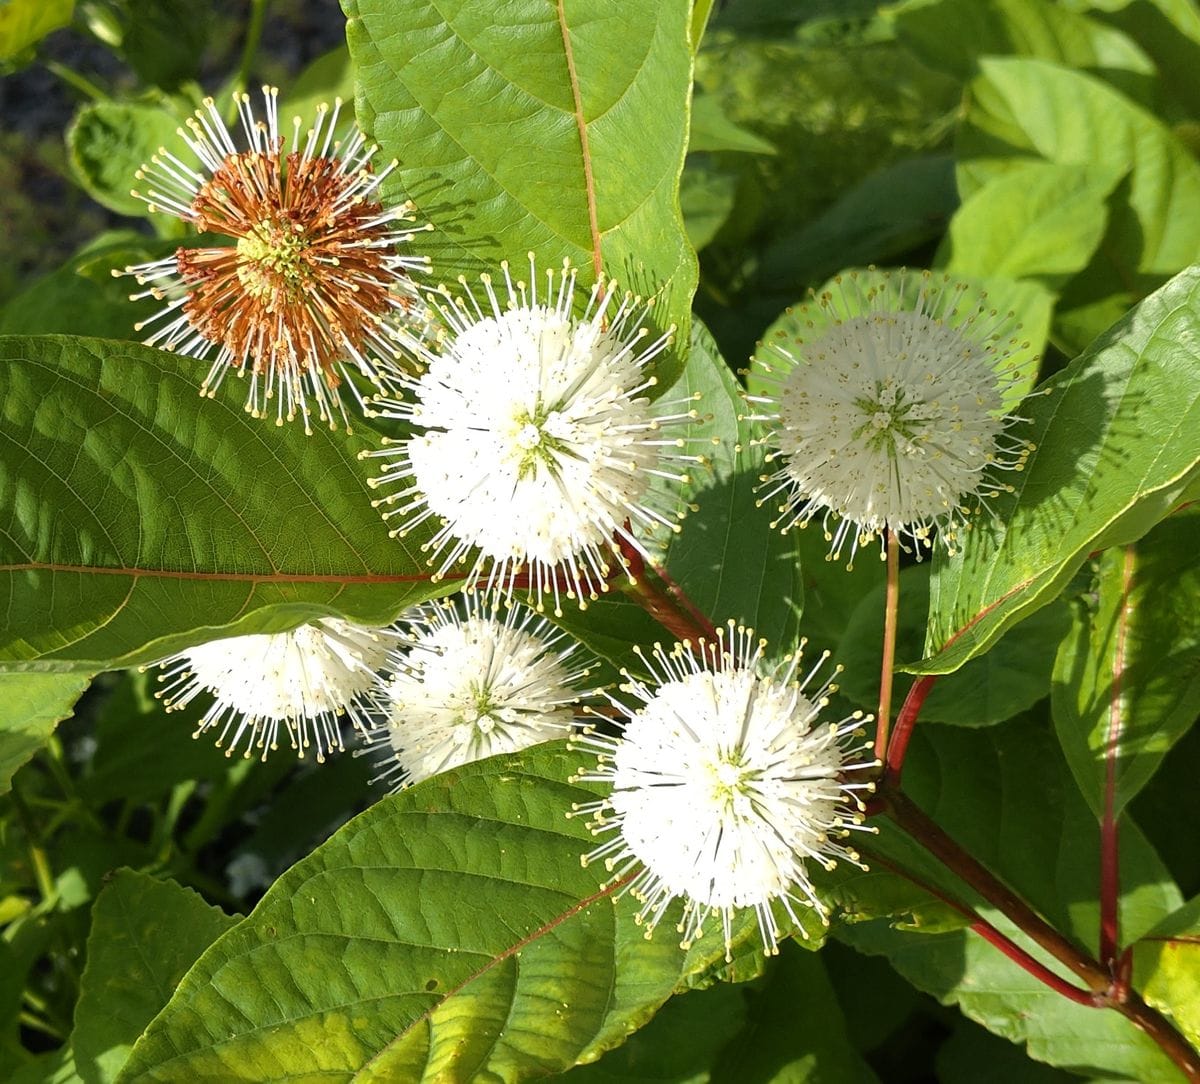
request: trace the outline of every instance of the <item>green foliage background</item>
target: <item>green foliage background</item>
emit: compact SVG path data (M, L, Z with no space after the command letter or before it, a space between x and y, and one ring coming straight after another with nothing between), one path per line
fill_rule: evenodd
M763 456L740 402L737 372L761 341L794 335L797 305L839 271L877 263L952 271L1020 321L1044 384L1020 409L1037 449L1014 488L955 554L905 568L900 645L909 674L942 674L915 736L905 790L1047 918L1091 952L1099 930L1097 817L1103 809L1115 627L1123 622L1125 731L1114 796L1123 811L1121 928L1137 990L1200 1041L1200 855L1194 845L1200 692L1200 477L1200 9L1190 0L709 0L410 0L345 0L345 43L301 70L270 71L274 5L255 0L248 26L200 3L10 1L0 8L0 58L15 81L26 65L54 64L82 97L57 152L62 169L112 220L43 278L0 277L0 1077L20 1083L167 1080L947 1081L1181 1080L1177 1068L1121 1015L1065 1001L969 931L941 896L961 897L1008 934L1015 930L892 828L870 841L872 871L839 870L820 884L837 913L831 930L807 921L777 959L762 956L750 918L738 925L732 964L715 932L683 952L666 922L650 943L581 856L591 837L562 811L595 788L567 782L582 756L557 743L468 766L377 802L362 760L237 762L188 737L199 711L167 716L137 666L213 637L289 628L322 613L381 623L453 584L432 585L416 539L394 542L371 508L359 452L382 439L370 426L309 437L249 419L233 380L210 402L195 395L199 364L132 343L140 309L110 270L173 250L180 232L127 195L132 174L208 92L227 100L242 40L241 76L280 78L284 116L340 94L398 169L389 184L436 227L416 242L444 281L533 253L543 267L570 257L590 283L598 265L656 299L655 318L678 334L660 375L666 392L704 395L692 436L714 445L712 468L677 499L696 508L663 544L662 566L713 619L749 622L782 653L804 636L847 666L837 705L874 707L883 573L869 553L852 572L826 561L818 529L780 538L754 496ZM617 593L561 622L614 668L665 633ZM120 74L74 73L52 51L71 35L103 42ZM20 219L18 195L0 213Z

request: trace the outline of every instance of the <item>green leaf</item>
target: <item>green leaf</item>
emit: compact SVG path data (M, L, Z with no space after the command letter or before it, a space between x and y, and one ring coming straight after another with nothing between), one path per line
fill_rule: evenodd
M706 159L690 158L681 180L680 201L689 241L697 251L702 250L716 235L727 220L735 205L737 178L731 173L713 165Z
M878 1079L851 1044L847 1032L847 1025L821 955L805 951L793 942L783 945L762 989L745 994L751 1003L750 1023L722 1053L711 1079L715 1081L764 1082L819 1084L824 1081L846 1084L867 1084Z
M67 25L71 20L74 8L74 0L6 0L0 7L0 61L13 58L59 27Z
M187 0L117 0L116 9L123 31L121 53L143 81L168 90L175 90L184 80L198 78L200 65L215 22L204 5Z
M0 795L10 790L13 774L45 743L61 720L69 716L76 701L91 682L90 676L82 674L23 673L0 672Z
M917 54L925 64L967 80L976 72L981 56L1013 54L1034 57L1070 68L1093 69L1109 73L1136 73L1148 82L1155 74L1154 64L1126 34L1087 16L1066 10L1050 0L991 0L983 5L975 0L909 0L891 14L900 40Z
M355 94L354 71L346 45L340 45L311 62L293 81L285 94L281 94L280 107L280 119L300 116L307 124L321 104L331 105L339 98L348 103L352 102Z
M1061 307L1071 320L1072 342L1082 345L1107 326L1105 320L1159 286L1164 279L1192 263L1200 249L1200 164L1163 122L1096 78L1039 60L990 56L980 61L981 75L969 85L970 107L959 133L959 187L968 196L985 182L1033 155L1058 164L1088 166L1110 176L1128 175L1109 200L1109 225L1092 265L1065 291ZM1078 311L1089 307L1099 307L1090 317Z
M634 920L639 905L624 897L614 907L594 868L579 864L594 839L582 821L565 817L573 802L592 800L599 788L564 782L583 758L556 741L513 756L475 762L380 801L278 880L252 914L205 952L136 1046L121 1081L302 1079L317 1073L344 1078L366 1070L379 1079L515 1079L564 1070L623 1041L630 1029L644 1023L688 974L703 972L724 954L720 931L714 928L686 954L676 943L677 904L668 912L652 942ZM736 939L758 936L752 916L739 917Z
M137 1038L167 1002L178 983L206 947L238 921L204 902L197 893L173 883L125 869L116 872L96 900L71 1039L78 1073L87 1084L107 1084L115 1079Z
M1055 652L1072 626L1066 602L1058 602L1045 608L1000 641L990 651L937 682L922 705L921 720L964 726L993 725L1027 710L1050 693ZM878 702L883 633L884 585L880 584L858 601L835 656L845 670L838 680L840 691L857 706L873 711ZM900 575L900 607L896 651L899 659L918 658L924 641L929 597L929 565L905 568ZM901 704L913 680L906 675L896 674L892 703Z
M1013 720L992 729L917 728L905 769L905 791L948 833L1078 945L1096 946L1099 932L1097 829L1094 815L1080 795L1047 727L1037 721ZM1158 1047L1120 1014L1072 1003L1020 968L968 930L920 934L894 929L886 919L839 927L838 936L862 951L886 955L906 979L1001 1036L1026 1044L1030 1057L1080 1072L1147 1082L1179 1080L1177 1072ZM1126 822L1122 832L1121 931L1127 942L1142 936L1181 905L1180 892L1136 825ZM884 821L878 839L861 841L864 852L880 853L945 892L977 908L1004 933L1031 948L1018 929L976 897L923 850ZM870 904L871 880L879 874L850 874L844 889L856 891L861 905ZM855 877L867 883L856 890Z
M720 99L716 95L700 93L695 95L692 104L688 151L727 151L760 154L775 154L775 149L772 143L730 120L723 110Z
M1152 776L1164 756L1200 714L1200 568L1196 563L1196 541L1200 534L1200 514L1188 511L1163 522L1129 550L1107 550L1098 561L1098 599L1091 611L1079 604L1073 634L1063 643L1054 666L1053 717L1066 758L1089 804L1097 815L1104 813L1107 784L1107 753L1115 747L1113 811L1117 816Z
M648 1025L636 1032L624 1043L591 1065L582 1065L547 1079L566 1084L701 1084L713 1080L712 1065L724 1045L735 1037L746 1021L747 1008L745 992L730 984L721 983L705 990L689 992L672 998L658 1011Z
M112 272L131 263L142 262L160 256L147 245L148 238L126 231L116 231L104 234L60 268L35 281L0 307L0 335L71 334L86 326L90 334L115 339L132 339L136 336L135 324L153 315L159 305L150 298L134 303L129 298L132 280L114 278Z
M1079 1077L1030 1060L1021 1048L985 1030L966 1018L955 1021L951 1035L938 1049L936 1058L937 1084L1011 1084L1015 1081L1025 1084L1078 1084Z
M1134 982L1148 1003L1172 1016L1187 1039L1194 1045L1200 1045L1200 899L1193 899L1164 920L1134 945Z
M347 0L348 41L358 78L357 116L385 151L401 160L395 178L437 230L417 237L433 260L435 274L445 278L492 269L504 257L522 263L530 250L544 271L569 258L589 283L597 265L643 296L663 291L662 324L676 323L685 342L698 269L678 208L678 189L687 136L692 57L689 39L690 0L631 5L620 0L514 0L499 15L492 0L418 0L398 5L385 0Z
M160 103L102 101L88 104L77 113L66 135L71 167L79 183L98 202L119 214L150 218L154 223L175 221L162 215L149 216L147 204L131 195L131 188L138 185L134 174L164 145L176 146L180 141L175 134L184 117L164 101Z
M948 673L987 649L1004 631L1056 597L1091 552L1137 539L1165 516L1196 474L1200 458L1200 372L1189 344L1199 328L1200 268L1181 274L1128 315L1020 408L1032 423L1018 431L1037 445L1022 474L1011 476L1015 495L995 502L997 521L976 523L956 556L935 555L925 659L911 670L924 673Z
M393 541L371 504L365 466L354 458L364 441L323 430L306 437L299 425L277 428L244 414L241 382L230 377L211 401L196 394L203 363L135 345L94 339L13 337L0 340L0 391L5 439L0 448L0 507L9 511L0 545L0 566L9 616L0 645L0 661L90 671L153 660L207 638L291 627L318 614L339 613L366 624L387 623L406 605L435 593L414 542Z
M908 158L867 176L822 212L798 228L782 233L764 247L758 281L774 292L787 292L789 301L808 286L821 282L845 267L887 263L939 235L958 204L952 159L944 154Z
M1087 266L1104 236L1108 213L1105 201L1119 178L1088 166L1028 161L990 180L968 198L953 218L937 262L954 274L1036 279L1053 289Z
M1196 66L1200 59L1200 12L1192 0L1093 0L1094 16L1120 29L1139 44L1152 59L1160 74L1160 88L1172 99L1162 111L1174 119L1177 114L1193 117L1200 117L1200 93L1195 76Z

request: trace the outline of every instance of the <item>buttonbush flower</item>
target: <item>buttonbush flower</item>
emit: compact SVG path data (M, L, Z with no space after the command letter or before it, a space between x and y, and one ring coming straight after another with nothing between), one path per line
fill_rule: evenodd
M770 342L757 356L750 377L761 393L747 396L767 426L768 462L781 465L762 477L766 500L781 498L776 527L806 526L819 513L835 560L849 544L851 561L859 546L890 532L913 540L919 557L934 531L951 553L973 513L1011 486L998 480L1001 472L1022 470L1033 445L1006 432L1019 418L1007 413L1006 403L1024 375L1014 369L1010 356L1022 345L1011 337L1011 316L985 309L983 300L964 304L965 285L924 273L920 276L848 275L799 312L808 330L789 343Z
M224 746L228 757L241 745L246 758L259 749L264 760L277 746L281 726L301 758L312 748L319 763L331 751L344 749L339 720L345 715L363 733L373 724L370 712L379 669L384 667L399 638L393 631L360 626L337 618L322 618L285 633L248 635L219 639L193 647L161 661L163 689L159 691L169 710L182 710L202 691L212 695L212 703L203 716L195 735L217 729L217 746Z
M733 916L742 907L754 910L765 948L775 953L780 932L774 902L804 931L795 907L812 907L826 923L828 915L810 880L808 862L831 868L839 858L860 866L859 856L844 840L850 829L861 827L863 807L854 792L872 787L870 781L854 781L856 772L874 765L860 759L862 712L832 722L822 719L833 686L828 679L809 689L828 654L800 678L803 646L775 666L764 662L764 645L749 629L729 624L716 643L678 644L669 652L656 644L651 657L642 656L651 676L649 683L625 674L628 699L608 698L627 720L616 735L590 730L579 742L599 754L597 766L575 778L612 783L612 794L602 800L577 806L575 811L592 815L593 833L611 837L584 857L585 864L602 858L616 881L633 875L624 888L643 904L637 916L650 936L674 898L684 899L680 931L684 948L701 935L708 916L719 914L729 956Z
M570 733L580 695L578 687L591 668L580 660L578 646L529 609L472 593L455 605L435 602L416 607L397 626L410 649L393 663L394 674L381 697L382 713L391 727L371 734L367 745L378 752L386 769L378 776L401 788L470 761L511 752Z
M266 122L255 119L248 94L237 97L238 116L249 148L239 151L211 97L180 132L196 161L194 165L163 147L137 174L148 190L132 193L156 210L228 239L220 245L180 248L169 258L124 269L148 288L133 299L150 296L167 302L162 310L137 328L154 327L145 343L200 358L215 355L200 392L213 395L229 369L251 374L246 409L257 417L273 411L278 425L299 413L310 430L310 398L320 419L332 425L348 421L339 390L344 383L358 397L351 371L382 387L379 359L388 361L414 345L408 323L421 324L423 306L409 275L426 267L425 260L400 251L414 236L411 203L384 208L378 190L396 163L375 174L370 163L376 151L353 126L341 140L336 137L342 102L319 107L313 126L302 133L300 117L294 118L289 142L280 130L276 87L263 87Z
M565 264L561 272L548 271L540 291L531 254L529 284L514 281L503 263L504 299L484 275L482 300L468 290L466 300L441 295L438 304L449 330L442 352L429 357L427 370L418 376L399 376L405 398L382 400L379 413L410 424L413 435L366 454L384 457L386 467L371 484L398 488L376 502L401 536L431 520L437 529L424 547L439 578L473 553L465 574L488 587L511 588L519 579L540 597L552 592L557 613L562 592L583 602L605 589L620 544L646 554L638 534L665 527L677 531L675 504L650 488L655 476L686 484L685 464L703 461L682 451L687 439L676 432L698 416L690 399L655 407L647 396L657 380L648 372L651 361L666 349L671 331L656 336L642 326L649 307L609 281L591 287L582 315L575 315L576 271Z

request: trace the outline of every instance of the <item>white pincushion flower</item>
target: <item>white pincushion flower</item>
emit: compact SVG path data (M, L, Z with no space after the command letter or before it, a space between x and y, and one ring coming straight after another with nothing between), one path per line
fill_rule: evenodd
M230 756L244 742L244 757L259 749L263 759L278 746L279 729L284 727L293 749L303 758L311 747L320 763L330 751L344 749L339 720L345 715L363 733L371 726L370 708L380 672L400 638L392 631L361 626L336 618L323 618L283 633L245 635L209 641L161 661L163 689L159 693L170 711L184 708L201 692L211 693L213 701L201 720L195 735L220 727L217 742Z
M438 527L424 547L439 578L473 552L466 575L510 591L516 582L540 595L550 592L559 611L561 593L582 601L604 590L622 544L645 554L638 532L677 527L675 511L659 510L650 482L656 476L687 483L681 464L701 459L683 454L684 438L663 433L697 418L694 409L655 408L646 394L657 381L648 372L651 361L668 346L670 331L656 337L642 326L648 307L610 282L591 288L583 315L575 315L576 272L566 264L560 274L548 271L540 293L530 256L531 285L512 281L507 264L502 265L506 296L502 301L485 275L484 298L452 301L448 294L438 304L450 329L442 353L429 356L427 370L418 377L399 376L406 399L382 401L379 413L412 424L414 435L369 454L388 460L375 485L400 487L379 501L400 536L431 519Z
M975 509L1011 486L997 481L997 471L1022 470L1033 445L1005 434L1018 418L1006 413L1008 397L1024 377L1012 367L1011 354L1022 345L1009 336L1010 316L984 310L982 300L958 308L967 287L924 274L918 278L850 275L799 313L808 330L786 346L772 341L756 359L750 376L762 393L747 396L761 411L753 417L768 424L769 461L783 463L774 473L763 475L767 500L782 497L777 527L805 526L821 511L833 559L849 544L851 559L859 546L888 532L913 539L918 549L929 544L933 528L951 553Z
M578 658L578 646L528 609L471 594L457 606L433 602L416 608L399 626L410 649L393 663L394 672L379 701L390 728L372 735L367 745L379 752L386 768L379 777L400 788L471 761L518 750L570 733L580 695L577 687L590 670Z
M838 858L859 864L858 854L843 842L848 830L862 826L862 807L854 792L872 787L869 781L851 781L855 772L874 765L859 759L860 747L845 739L861 733L861 711L832 723L820 720L832 687L828 680L810 692L808 687L827 654L801 679L797 679L804 645L777 666L763 663L764 643L733 623L719 631L719 644L677 644L669 654L656 644L652 658L642 657L652 676L652 685L629 677L622 689L639 703L612 702L627 719L618 737L591 731L580 742L600 754L596 769L579 774L578 779L610 782L611 796L575 809L594 816L593 832L613 836L586 856L585 862L603 858L615 881L634 874L625 889L643 903L637 918L652 933L673 898L685 900L680 930L685 948L701 934L704 921L713 913L720 915L728 955L733 914L744 907L755 911L765 949L776 952L780 929L772 906L776 901L802 930L794 905L814 908L826 922L826 910L815 892L806 867L810 860L830 869Z
M410 274L428 268L427 260L402 252L421 227L412 227L412 204L382 205L379 188L396 163L375 174L371 162L377 150L355 127L337 136L342 103L320 107L310 129L294 117L289 138L280 129L276 88L264 87L265 121L256 120L247 94L236 95L240 126L249 146L240 151L211 97L179 133L190 151L181 158L164 148L136 173L149 190L135 193L154 212L165 212L225 241L205 247L181 247L169 258L124 269L148 289L132 298L152 297L167 304L137 330L154 325L146 343L202 359L216 353L200 393L213 395L230 368L250 377L246 409L257 417L273 412L278 425L300 413L309 430L312 400L319 418L332 426L348 421L339 390L344 384L358 398L352 372L382 388L381 359L389 364L401 352L416 350L428 329L426 313Z

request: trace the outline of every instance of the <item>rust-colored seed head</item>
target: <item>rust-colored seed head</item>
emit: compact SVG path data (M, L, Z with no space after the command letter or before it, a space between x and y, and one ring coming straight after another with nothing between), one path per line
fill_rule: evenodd
M182 247L166 259L125 269L150 288L136 297L152 296L169 302L147 325L169 316L145 342L202 358L217 352L200 392L211 395L231 367L251 377L246 409L257 416L273 412L279 425L300 413L308 430L313 399L318 417L333 426L347 418L338 388L346 384L358 396L347 366L386 391L386 368L402 353L418 351L423 330L420 301L411 274L427 268L424 259L398 253L414 236L409 204L386 209L379 196L380 184L396 163L375 174L370 163L375 151L355 128L345 140L334 141L340 100L331 112L324 106L304 137L297 117L288 149L279 131L276 91L265 87L266 122L255 120L246 94L237 103L250 148L238 151L211 98L189 123L188 145L200 160L202 173L163 149L140 173L154 185L142 198L154 209L174 214L204 232L222 235L233 243L207 247Z

